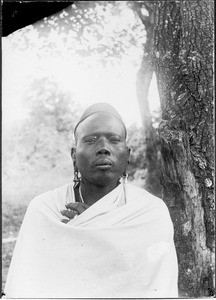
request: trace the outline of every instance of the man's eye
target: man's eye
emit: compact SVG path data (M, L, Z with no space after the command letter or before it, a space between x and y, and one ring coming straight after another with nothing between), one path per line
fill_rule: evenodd
M88 137L87 139L86 137L84 141L87 143L92 143L96 142L97 138L95 137Z
M110 140L110 142L115 143L117 143L121 141L122 140L118 137L111 137Z

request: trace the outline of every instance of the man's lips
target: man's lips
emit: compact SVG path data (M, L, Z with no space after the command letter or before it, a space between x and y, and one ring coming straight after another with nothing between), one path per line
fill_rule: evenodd
M103 159L96 161L95 164L96 167L102 169L107 169L111 168L112 164L113 163L109 160L105 159L101 160Z

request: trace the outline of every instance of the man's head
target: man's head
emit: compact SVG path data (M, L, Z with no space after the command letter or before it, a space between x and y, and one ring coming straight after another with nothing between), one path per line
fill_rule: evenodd
M119 178L124 174L125 174L129 158L129 150L126 145L126 128L119 114L111 105L104 103L98 103L91 106L86 110L75 128L74 132L76 143L76 147L72 148L72 158L74 162L75 168L77 168L81 174L82 180L94 185L101 186L110 185L118 182Z

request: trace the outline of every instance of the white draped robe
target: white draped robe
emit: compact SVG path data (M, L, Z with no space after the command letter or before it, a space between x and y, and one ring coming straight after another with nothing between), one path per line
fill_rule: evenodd
M73 188L71 184L66 185L53 191L45 193L32 200L28 208L18 237L10 267L6 284L5 291L7 298L131 298L171 298L178 297L177 286L178 271L176 253L173 240L173 227L167 207L163 201L144 190L129 184L120 183L115 189L91 206L80 215L66 224L61 222L62 217L60 210L65 209L65 203L75 202Z

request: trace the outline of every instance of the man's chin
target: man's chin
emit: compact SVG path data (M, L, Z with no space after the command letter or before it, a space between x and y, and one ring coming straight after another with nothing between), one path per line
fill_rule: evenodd
M115 177L117 176L114 176L108 172L100 172L99 176L96 177L91 181L94 185L103 187L106 186L110 186L108 185L112 186L116 184L116 186L118 182L118 178Z

